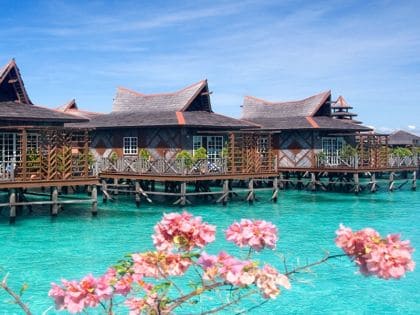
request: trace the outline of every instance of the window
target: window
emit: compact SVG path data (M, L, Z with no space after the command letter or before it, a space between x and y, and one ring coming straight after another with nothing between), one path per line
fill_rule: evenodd
M214 162L216 158L221 158L223 147L223 136L193 136L193 153L194 155L195 151L201 147L205 148L207 153L207 157L209 160Z
M203 147L203 137L201 136L193 136L193 156L195 153L195 151L201 147Z
M18 160L20 160L20 149L17 134L13 133L0 133L0 163L3 162L14 162Z
M326 162L331 165L338 165L339 163L339 155L341 150L343 146L343 140L342 138L332 137L323 137L322 140L322 149L323 153L326 155Z
M208 136L207 139L207 156L210 161L214 161L215 159L220 158L222 153L223 147L223 136Z
M257 147L258 153L264 154L268 152L268 137L266 136L262 136L258 138L258 149Z
M137 155L138 153L138 138L136 137L124 137L123 140L123 154L126 155Z

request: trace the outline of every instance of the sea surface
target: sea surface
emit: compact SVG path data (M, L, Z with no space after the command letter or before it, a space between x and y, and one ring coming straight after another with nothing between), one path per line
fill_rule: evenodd
M8 209L3 209L0 218L0 271L2 276L9 272L8 284L17 291L25 282L28 286L23 295L23 300L28 303L34 314L57 314L51 299L47 295L51 282L59 282L61 278L78 279L88 273L99 275L127 253L152 249L151 233L164 212L183 211L178 207L163 203L150 205L143 201L140 208L135 207L133 197L119 195L118 202L103 204L99 201L99 213L97 217L91 216L89 207L67 205L57 218L50 218L47 208L35 208L34 213L18 217L15 225L8 225ZM230 223L241 218L255 218L268 220L276 224L280 232L280 238L276 252L266 250L255 257L260 261L266 261L282 269L284 256L289 267L321 259L327 251L336 255L341 252L334 244L335 231L341 222L354 229L373 227L383 234L400 232L403 239L409 239L415 248L414 259L420 264L420 191L413 192L406 186L403 190L391 193L387 192L348 194L286 190L280 192L278 204L270 203L270 193L257 193L259 200L251 206L242 200L231 201L226 207L208 202L199 202L184 209L218 226L217 241L209 247L208 252L213 253L223 249L237 256L246 254L224 240L223 233ZM420 314L420 266L401 280L383 280L363 277L348 259L344 258L314 268L309 272L294 276L291 290L284 290L278 298L248 312L250 314ZM5 293L0 291L0 314L22 314ZM250 308L259 300L250 300L222 314L234 314ZM203 304L203 311L210 305L217 305L219 297L215 296ZM188 314L192 311L188 308L180 310L177 314ZM100 314L98 310L89 314Z

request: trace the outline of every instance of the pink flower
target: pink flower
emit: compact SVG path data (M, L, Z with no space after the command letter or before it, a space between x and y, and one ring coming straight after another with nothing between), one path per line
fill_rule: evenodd
M275 299L280 292L280 286L290 290L291 286L288 277L280 273L275 269L269 265L265 265L262 269L258 270L256 277L256 284L263 294L263 297L269 299L267 298Z
M160 251L169 251L175 248L187 251L191 250L195 247L202 248L215 240L215 227L206 223L203 223L201 217L195 217L185 211L182 214L174 213L165 214L162 220L154 227L155 233L152 237L155 247Z
M184 257L180 254L169 253L165 252L148 252L144 253L133 254L132 257L134 262L133 269L134 273L133 277L141 278L144 277L152 277L158 279L163 277L172 276L178 276L183 275L192 263L191 259L188 257Z
M234 243L240 247L249 246L255 250L259 251L267 247L272 249L275 248L277 240L277 229L272 223L262 220L256 220L242 219L239 223L235 222L230 226L228 228L225 233L226 235L226 239Z
M346 254L353 259L359 267L361 273L365 275L375 275L380 278L387 279L394 278L398 279L405 275L406 271L414 271L415 264L410 254L414 251L409 241L401 241L400 236L395 234L389 235L384 239L374 230L369 228L354 232L350 229L340 224L340 228L336 232L337 236L336 241L337 246L343 249Z

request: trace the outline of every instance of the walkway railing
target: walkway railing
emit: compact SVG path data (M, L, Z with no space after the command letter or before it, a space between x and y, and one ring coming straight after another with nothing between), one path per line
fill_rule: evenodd
M380 171L382 169L395 169L414 168L419 166L419 158L415 155L411 156L401 157L393 155L389 155L381 159L374 159L366 160L361 158L357 156L347 158L343 158L337 157L332 161L330 159L323 156L316 156L315 159L316 163L315 164L317 168L324 169L349 169L353 170L358 169L362 170L365 169L372 169Z
M108 158L100 158L96 160L95 170L96 174L109 172L122 173L147 174L160 175L213 175L228 174L227 159L221 158L207 160L209 159L202 159L193 161L182 158L169 160L163 159L146 159L135 157L124 157L112 160Z

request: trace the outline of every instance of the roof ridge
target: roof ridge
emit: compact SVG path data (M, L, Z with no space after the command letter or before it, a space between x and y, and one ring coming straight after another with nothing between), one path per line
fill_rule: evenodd
M172 92L157 93L147 94L142 93L123 87L117 87L118 90L122 90L136 95L139 96L147 97L160 96L169 95L173 95L181 93L186 90L196 85L202 85L206 83L207 83L207 79L204 79L189 85L188 86L176 91Z
M325 94L331 94L331 90L326 90L324 91L311 96L307 97L303 99L296 100L280 101L270 101L260 98L258 98L254 96L247 95L243 98L249 98L254 99L258 101L260 101L266 104L267 105L275 105L288 104L298 102L302 102L315 97Z

